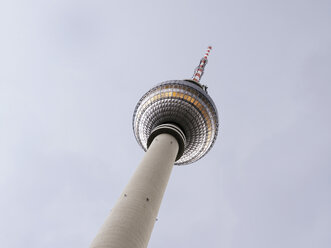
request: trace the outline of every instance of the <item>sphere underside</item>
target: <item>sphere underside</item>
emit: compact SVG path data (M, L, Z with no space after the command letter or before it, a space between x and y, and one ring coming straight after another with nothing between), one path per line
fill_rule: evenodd
M133 117L133 128L136 139L145 151L147 150L147 141L153 129L161 124L168 123L173 123L180 127L184 133L186 138L186 142L184 152L181 157L175 164L180 165L189 164L201 158L210 150L216 139L218 131L218 121L217 110L212 100L202 88L195 84L189 81L179 80L170 80L157 85L147 92L139 101L135 109Z

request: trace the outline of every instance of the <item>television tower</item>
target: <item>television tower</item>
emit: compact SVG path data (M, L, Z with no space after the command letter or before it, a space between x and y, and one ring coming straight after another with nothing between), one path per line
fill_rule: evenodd
M174 164L181 165L193 163L205 155L212 147L216 139L218 131L218 116L216 107L208 93L205 85L200 84L200 80L204 72L205 67L208 61L208 56L212 48L208 47L207 51L195 71L192 79L184 80L172 80L163 82L157 85L144 94L137 104L133 116L133 132L138 143L146 152L140 164L132 177L92 243L90 248L146 248L148 244L166 187Z

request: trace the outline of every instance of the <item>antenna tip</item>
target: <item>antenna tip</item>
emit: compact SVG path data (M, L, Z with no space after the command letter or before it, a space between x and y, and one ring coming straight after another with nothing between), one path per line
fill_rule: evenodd
M204 59L207 59L212 48L212 46L208 46L208 48L204 56Z

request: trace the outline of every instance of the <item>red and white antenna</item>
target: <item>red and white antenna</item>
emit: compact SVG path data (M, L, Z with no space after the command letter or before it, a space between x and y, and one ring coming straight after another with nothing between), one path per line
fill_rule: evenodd
M198 83L199 83L202 76L204 72L204 69L208 61L208 57L210 52L212 48L213 47L209 46L203 58L201 59L199 64L197 68L195 69L194 74L192 78L192 80Z

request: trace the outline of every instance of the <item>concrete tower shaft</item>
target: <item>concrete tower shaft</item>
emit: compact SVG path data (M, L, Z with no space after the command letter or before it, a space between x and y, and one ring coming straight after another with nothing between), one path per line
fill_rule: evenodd
M155 223L163 195L165 191L179 148L177 140L173 136L166 133L162 133L155 137L137 169L118 200L90 247L93 248L146 248Z

